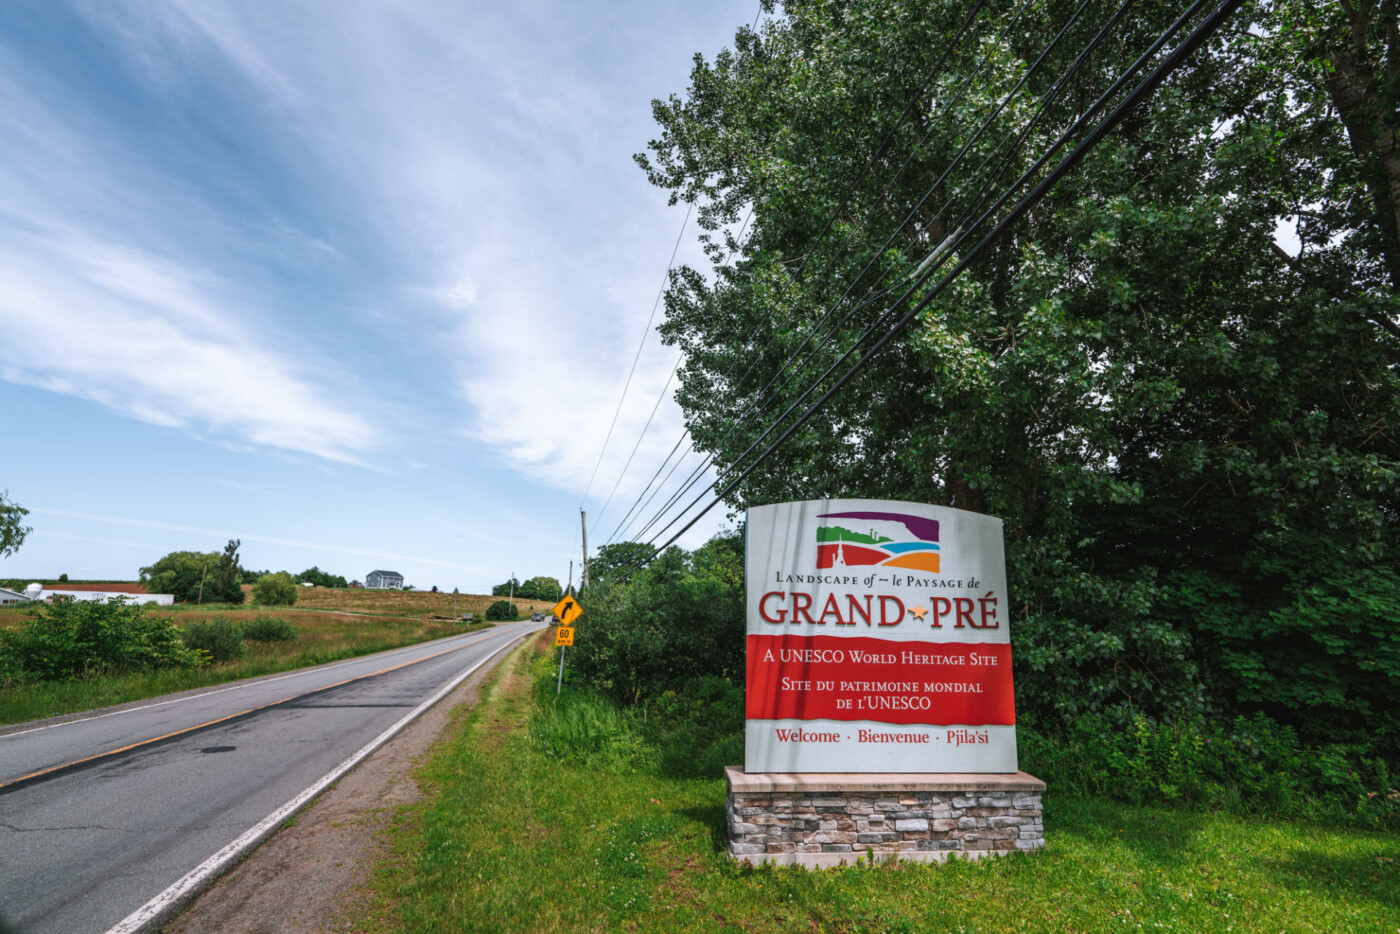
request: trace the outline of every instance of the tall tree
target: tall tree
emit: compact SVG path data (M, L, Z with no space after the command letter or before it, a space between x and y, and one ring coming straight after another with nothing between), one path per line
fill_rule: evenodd
M27 514L28 510L8 499L8 491L0 491L0 557L9 556L16 552L32 529L21 524Z
M1399 617L1400 337L1386 191L1394 130L1394 4L1298 3L1261 4L1236 19L1131 116L730 497L732 505L836 495L905 498L994 513L1005 518L1016 614L1018 697L1030 717L1263 709L1321 737L1374 737L1400 752L1400 717L1389 700L1400 687L1400 652L1387 621ZM899 115L969 11L952 0L915 5L795 0L759 33L741 29L733 50L696 64L688 93L653 105L662 133L639 162L673 197L699 202L713 260L739 247L734 265L673 275L662 336L687 352L678 395L697 446L729 474L749 465L742 452L902 293L901 280L956 228L953 218L1016 173L993 176L1007 132L1026 126L1037 100L1108 17L1109 4L1095 4L1033 75L1029 69L1077 4L1056 0L1026 8L995 0L902 124ZM1039 153L1179 11L1180 4L1140 2L1029 132L1027 153ZM974 131L1023 77L1028 81L989 134ZM752 234L740 248L723 230L753 206ZM798 376L778 376L783 360L801 351ZM842 323L827 340L823 315L832 307ZM1275 234L1285 220L1297 239L1286 250ZM1359 88L1352 112L1336 97Z

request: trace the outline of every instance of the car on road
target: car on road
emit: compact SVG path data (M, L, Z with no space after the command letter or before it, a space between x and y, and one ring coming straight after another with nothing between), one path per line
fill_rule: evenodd
M536 612L531 617L531 621L543 621L545 617L543 614Z

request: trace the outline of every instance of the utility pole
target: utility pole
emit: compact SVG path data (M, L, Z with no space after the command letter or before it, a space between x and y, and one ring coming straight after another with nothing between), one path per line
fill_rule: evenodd
M568 587L566 593L573 594L573 573L574 561L570 558L569 567ZM560 599L562 600L562 593Z
M453 597L454 597L453 604L453 616L455 622L458 618L457 605L458 588L454 586Z
M510 579L510 606L512 615L515 616L515 611L513 597L515 581L514 572L511 570Z
M202 568L201 581L198 594L197 605L202 605L202 592L204 584L205 576L207 572L207 563L205 563Z
M587 543L586 512L581 509L582 539L582 566L581 591L587 590L589 582L588 569L588 552Z

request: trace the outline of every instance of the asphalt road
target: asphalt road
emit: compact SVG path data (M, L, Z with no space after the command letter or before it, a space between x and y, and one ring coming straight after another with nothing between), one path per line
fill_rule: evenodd
M21 934L80 934L105 932L305 790L456 677L541 624L511 624L173 700L0 736L0 916Z

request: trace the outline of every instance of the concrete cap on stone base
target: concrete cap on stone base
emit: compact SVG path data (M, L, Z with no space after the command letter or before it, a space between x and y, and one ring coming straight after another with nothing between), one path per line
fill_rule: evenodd
M822 792L872 793L905 791L956 792L1043 792L1047 786L1043 781L1024 772L1003 773L746 773L741 767L727 767L724 772L730 793L745 794Z

